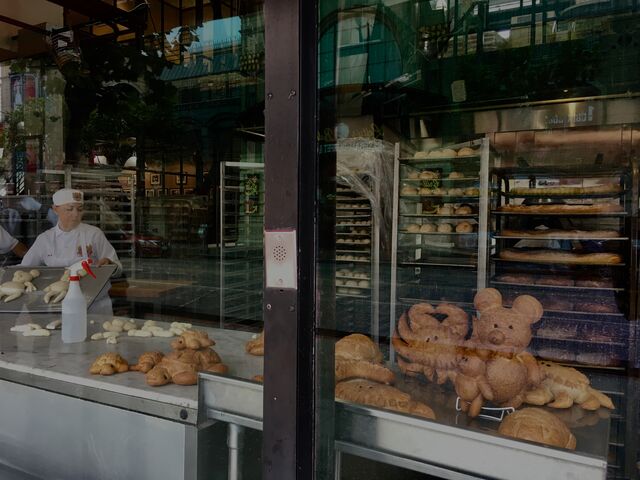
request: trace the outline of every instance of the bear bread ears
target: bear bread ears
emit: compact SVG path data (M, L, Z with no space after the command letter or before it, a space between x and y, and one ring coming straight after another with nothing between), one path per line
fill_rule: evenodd
M543 312L543 308L540 302L535 298L529 295L521 295L516 298L512 305L512 309L523 316L531 323L536 323L542 316ZM502 296L499 291L493 288L486 288L479 291L474 298L474 307L481 313L496 308L503 307L502 300Z

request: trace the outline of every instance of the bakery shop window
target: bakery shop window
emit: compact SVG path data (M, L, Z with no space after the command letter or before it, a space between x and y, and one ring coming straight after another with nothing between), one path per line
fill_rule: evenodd
M604 462L592 471L597 477L638 474L629 462L638 452L617 442L631 439L621 426L632 419L637 367L637 249L639 112L637 99L605 97L622 93L624 81L637 85L638 75L629 71L631 47L612 57L605 53L624 30L617 13L605 9L586 20L586 8L578 5L534 6L534 16L521 5L493 2L468 8L423 1L406 10L397 4L351 8L339 2L321 1L319 84L319 155L321 165L332 164L320 184L321 245L336 267L322 294L335 300L331 330L335 339L336 416L347 419L343 403L366 411L389 410L414 417L425 442L436 437L434 424L452 425L499 438L509 437L572 451L579 464L592 455ZM518 477L518 473L487 471L463 461L455 466L489 476ZM446 462L434 446L429 452L416 450L412 459ZM611 26L594 35L599 21ZM601 67L585 76L589 64ZM372 413L371 425L382 422Z

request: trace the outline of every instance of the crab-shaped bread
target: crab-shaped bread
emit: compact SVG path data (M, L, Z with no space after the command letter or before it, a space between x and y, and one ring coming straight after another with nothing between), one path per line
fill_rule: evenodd
M89 369L91 374L110 375L117 373L123 373L129 370L128 362L116 352L107 352L98 356Z
M391 371L383 365L383 356L378 347L369 337L361 334L353 334L343 338L336 343L335 348L335 378L337 382L350 378L360 378L367 379L381 383L390 384L394 382L395 377L392 371Z
M186 363L194 364L197 371L204 371L224 374L228 372L228 368L222 361L219 355L213 349L205 348L204 349L196 350L187 349L183 350L177 350L172 352L166 356L168 359L177 360Z
M186 330L171 343L171 347L176 350L191 349L196 350L209 347L216 344L213 340L209 338L207 332L196 330Z
M538 361L545 377L539 387L525 393L525 402L534 405L545 405L549 407L561 409L570 408L574 403L586 410L596 410L602 407L613 410L615 405L608 396L590 386L590 381L586 376L574 368L562 366L548 361Z
M39 271L34 269L27 272L20 270L15 271L11 281L0 284L0 298L6 297L4 301L6 303L19 298L24 293L30 293L38 290L32 282L32 280L40 275Z
M131 365L129 370L135 371L139 371L145 374L161 361L164 356L164 354L160 352L144 352L139 358L137 364Z
M539 408L525 408L507 416L501 423L498 432L503 435L562 448L574 450L576 447L576 439L564 422L552 413Z
M409 310L400 317L392 339L392 344L398 355L398 365L405 374L412 375L424 374L429 381L436 379L439 384L444 383L447 379L452 378L456 364L456 355L457 349L463 342L468 330L468 316L466 312L457 306L449 304L441 304L436 307L425 303L421 303L412 306Z
M146 381L151 386L160 386L172 383L179 385L195 385L197 382L197 370L195 364L182 362L178 360L164 357L159 363L146 373Z

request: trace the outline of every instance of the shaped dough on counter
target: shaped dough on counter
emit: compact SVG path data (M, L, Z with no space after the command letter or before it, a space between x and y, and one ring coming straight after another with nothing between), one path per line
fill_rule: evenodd
M161 361L165 354L156 351L152 352L146 352L140 355L137 364L131 365L129 370L135 371L139 371L145 374Z
M183 333L171 343L171 347L176 350L181 350L186 348L193 349L198 349L208 347L215 345L215 341L209 338L208 334L206 332L197 330L191 330Z

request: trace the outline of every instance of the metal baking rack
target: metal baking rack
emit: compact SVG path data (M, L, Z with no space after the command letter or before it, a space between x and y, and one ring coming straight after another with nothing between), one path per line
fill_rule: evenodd
M370 200L348 185L339 183L337 187L336 204L336 277L336 308L342 318L349 323L338 327L346 331L371 332L374 337L378 335L379 329L379 270L380 226L374 214ZM362 176L362 184L367 185L374 196L379 199L379 187L374 179Z
M464 308L471 306L474 293L486 283L487 249L483 240L487 233L489 144L487 137L468 142L447 146L456 150L466 146L476 149L477 155L434 158L415 158L401 155L401 144L396 144L394 166L393 225L391 255L390 334L394 332L397 319L406 305L404 299L410 298L433 299L437 302L451 302ZM406 187L421 188L472 188L478 191L477 195L420 194L402 195L402 189ZM439 223L452 223L454 232L408 232L406 227L410 224ZM469 204L474 211L470 214L437 214L437 207L445 204ZM427 170L442 178L424 179L408 178L420 170ZM463 221L469 222L473 227L473 232L455 232L455 225ZM447 178L454 172L460 172L461 178ZM452 276L457 279L455 285L448 281ZM393 361L394 353L392 348L391 355Z

